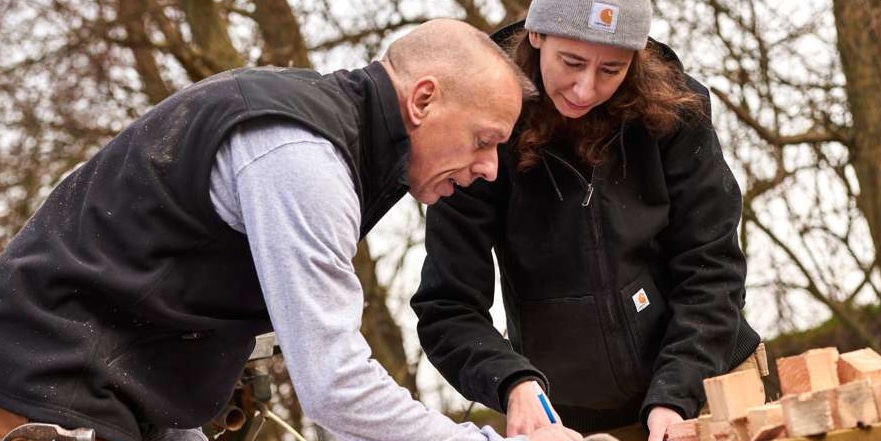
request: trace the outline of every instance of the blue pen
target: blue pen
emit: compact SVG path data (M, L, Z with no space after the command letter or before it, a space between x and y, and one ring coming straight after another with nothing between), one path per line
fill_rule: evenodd
M535 387L538 399L542 406L551 424L555 424L557 422L555 417L552 411L545 395L542 388L541 388L536 381Z

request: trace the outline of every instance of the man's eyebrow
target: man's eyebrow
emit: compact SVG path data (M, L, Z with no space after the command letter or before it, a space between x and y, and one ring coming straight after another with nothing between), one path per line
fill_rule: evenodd
M489 134L493 141L497 141L499 143L503 143L508 141L511 135L499 128L493 128L489 130Z

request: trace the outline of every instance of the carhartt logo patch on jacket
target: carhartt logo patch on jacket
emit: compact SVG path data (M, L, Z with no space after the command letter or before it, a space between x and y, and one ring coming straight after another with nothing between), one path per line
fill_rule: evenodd
M635 307L637 312L641 312L651 304L646 293L644 289L640 288L632 297Z

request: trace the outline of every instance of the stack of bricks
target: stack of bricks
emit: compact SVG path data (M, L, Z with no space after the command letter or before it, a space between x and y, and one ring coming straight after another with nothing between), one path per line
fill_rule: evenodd
M703 380L710 414L669 426L666 436L667 441L758 441L819 436L836 431L846 434L856 428L870 428L881 421L881 355L868 348L841 354L834 348L811 349L797 356L777 359L778 373L783 397L777 401L765 404L764 388L757 371L741 371ZM881 440L878 430L873 432Z

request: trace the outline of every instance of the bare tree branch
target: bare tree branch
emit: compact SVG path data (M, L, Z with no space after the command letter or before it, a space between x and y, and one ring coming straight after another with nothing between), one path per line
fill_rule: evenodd
M743 106L735 104L726 93L714 87L710 87L711 91L721 100L726 107L736 115L744 123L753 130L766 142L771 145L779 147L786 145L806 143L840 142L844 144L846 140L838 138L835 133L829 133L823 129L814 129L800 134L792 135L780 135L771 131L758 122Z
M744 210L744 219L750 222L758 228L778 247L783 251L806 279L808 285L799 287L806 292L813 298L827 307L841 320L843 324L868 345L877 351L881 349L881 344L878 340L854 315L847 306L833 300L822 292L813 280L812 272L804 266L796 253L769 228L760 221L751 210Z
M126 40L127 46L131 49L134 56L137 71L144 86L143 91L148 97L152 104L156 104L169 96L172 92L163 79L153 53L154 49L148 38L144 22L147 11L146 4L139 0L119 0L118 8L119 12L119 19L125 27L127 36Z
M464 11L465 15L464 21L481 30L488 33L494 29L494 25L491 25L485 18L481 12L479 7L474 0L454 0Z
M152 18L165 37L166 44L156 44L157 48L173 55L186 71L191 81L198 81L215 73L202 59L200 50L190 46L185 42L177 24L167 17L163 7L155 0L143 0L146 1Z
M371 37L376 37L383 38L400 29L410 26L417 25L426 21L430 17L419 16L411 19L402 18L392 23L388 23L381 29L365 29L359 32L348 34L344 34L338 37L320 43L314 46L310 47L310 51L322 51L345 44L354 45L362 44L365 40Z

